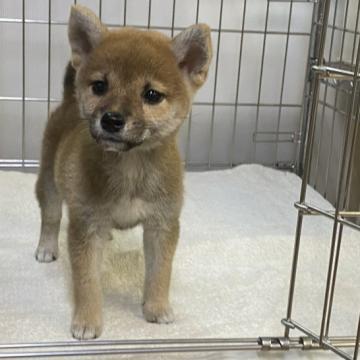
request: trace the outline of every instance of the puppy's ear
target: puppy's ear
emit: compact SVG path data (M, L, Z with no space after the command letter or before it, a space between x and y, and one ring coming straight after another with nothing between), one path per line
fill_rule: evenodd
M210 28L205 24L198 24L189 27L176 36L172 41L172 49L178 62L179 66L188 76L192 85L196 89L200 87L206 80L212 56L211 35Z
M68 34L72 52L72 64L75 69L77 69L89 54L99 43L107 30L105 26L102 25L99 19L92 11L85 7L80 5L72 5L69 21Z

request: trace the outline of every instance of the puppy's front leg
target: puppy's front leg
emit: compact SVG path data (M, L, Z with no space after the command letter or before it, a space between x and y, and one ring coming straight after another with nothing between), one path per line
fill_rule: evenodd
M146 320L150 322L165 323L170 323L175 319L169 303L169 290L173 257L174 255L179 235L179 223L177 219L171 223L165 225L144 224L144 244L145 266L145 274L144 295L143 312Z
M90 233L86 225L72 221L69 227L69 250L72 268L73 286L73 291L75 306L71 329L73 337L80 340L87 339L91 339L100 336L102 329L102 291L100 277L100 271L103 249L103 240L98 233Z
M43 157L42 161L43 161L38 180L36 184L36 192L41 210L41 230L40 239L35 254L36 260L40 262L50 262L56 260L58 256L58 237L62 213L62 199L57 190L54 179L53 171L47 168L52 167L45 163L51 161Z

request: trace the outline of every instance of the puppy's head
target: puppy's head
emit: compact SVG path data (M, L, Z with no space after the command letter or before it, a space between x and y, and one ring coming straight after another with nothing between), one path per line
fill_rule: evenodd
M143 149L156 146L175 133L189 113L192 98L195 92L206 80L212 54L209 27L202 24L191 26L179 34L172 40L164 35L151 31L147 32L129 28L111 31L102 25L94 13L82 6L72 6L69 24L69 37L72 53L72 64L76 71L75 89L82 117L89 121L90 131L95 140L107 150L124 151L134 148Z

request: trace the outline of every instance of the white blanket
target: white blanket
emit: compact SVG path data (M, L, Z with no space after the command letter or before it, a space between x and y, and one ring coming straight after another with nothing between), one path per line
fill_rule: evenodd
M143 271L143 261L141 249L141 229L115 233L115 240L109 243L106 249L103 276L105 298L104 311L105 323L102 339L182 338L195 337L236 337L281 336L283 332L280 320L285 317L297 213L292 204L298 199L301 180L295 175L255 165L244 165L231 170L191 173L186 173L186 192L181 224L181 237L176 255L172 280L171 297L177 320L171 325L146 324L141 312L141 298ZM38 207L34 194L35 175L2 171L0 175L0 343L14 342L70 340L70 323L71 315L69 262L66 247L66 218L62 223L60 235L60 258L52 264L40 264L35 261L34 254L39 235L40 219ZM306 217L304 224L293 318L315 331L319 331L332 226L332 222L321 217ZM360 273L358 269L360 254L360 237L358 233L345 229L331 328L332 335L354 335L360 307ZM249 359L268 357L273 359L288 358L331 359L336 357L328 353L303 353L293 352L261 354L249 352L236 354L215 354L214 359L226 358ZM310 187L307 200L328 210L332 206ZM199 358L204 355L157 355L150 358Z

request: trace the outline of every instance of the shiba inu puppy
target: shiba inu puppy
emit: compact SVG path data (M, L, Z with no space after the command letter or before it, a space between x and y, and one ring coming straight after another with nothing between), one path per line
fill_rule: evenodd
M111 238L111 228L126 229L141 224L143 228L143 241L145 264L145 279L143 299L143 315L148 322L168 323L173 321L173 313L168 300L172 262L179 235L179 219L183 197L182 167L175 139L177 131L189 113L193 96L206 79L212 55L209 26L200 24L189 27L171 39L160 33L126 28L110 31L100 21L94 13L82 6L76 5L71 8L68 33L72 54L71 61L66 71L62 104L51 114L43 138L41 165L36 188L36 192L41 211L41 234L35 258L41 262L49 262L58 258L58 237L63 200L67 204L69 211L68 244L72 269L74 301L74 311L71 330L76 339L97 338L102 332L102 294L100 280L100 268L104 243Z

